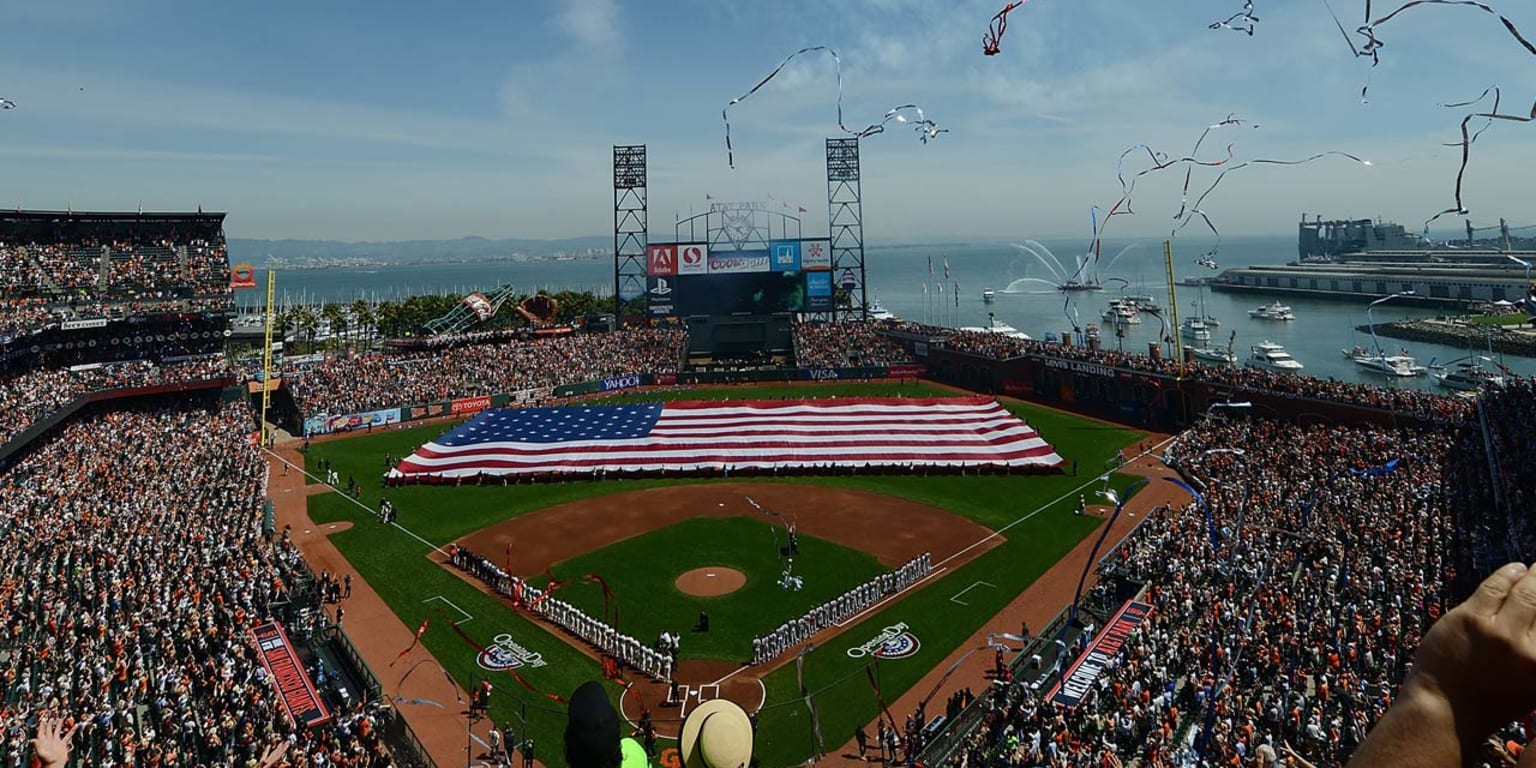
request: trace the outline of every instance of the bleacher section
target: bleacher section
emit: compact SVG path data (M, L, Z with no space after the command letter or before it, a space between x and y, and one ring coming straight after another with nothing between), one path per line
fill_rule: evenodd
M17 211L0 215L0 354L16 343L39 344L29 337L52 330L71 330L134 318L226 314L233 309L222 213L129 213Z

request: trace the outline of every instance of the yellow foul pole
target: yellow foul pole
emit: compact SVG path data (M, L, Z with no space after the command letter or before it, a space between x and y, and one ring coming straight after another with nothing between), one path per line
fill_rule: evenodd
M1176 285L1172 258L1171 241L1165 240L1164 245L1165 264L1168 286L1169 308L1170 320L1172 324L1172 335L1176 359L1178 363L1182 366L1184 359L1176 294Z
M267 278L267 299L265 321L261 409L261 421L260 440L262 447L268 444L268 423L267 418L270 401L272 374L272 354L274 319L275 270L269 270Z

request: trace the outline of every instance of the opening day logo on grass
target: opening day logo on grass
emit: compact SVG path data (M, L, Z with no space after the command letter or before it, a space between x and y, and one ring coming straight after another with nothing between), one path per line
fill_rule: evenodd
M545 667L547 664L540 653L527 649L513 640L512 635L504 633L497 636L491 645L478 655L477 662L481 668L491 671L500 671L527 666L533 668Z
M849 648L846 652L849 657L857 659L872 655L878 658L886 660L906 658L915 655L920 649L920 642L916 636L911 633L908 625L904 621L884 629L869 641L861 645Z

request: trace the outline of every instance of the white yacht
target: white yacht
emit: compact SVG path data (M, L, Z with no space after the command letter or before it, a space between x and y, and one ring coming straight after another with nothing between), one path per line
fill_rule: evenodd
M982 298L985 303L993 303L995 299L995 290L988 288L982 291Z
M989 317L989 324L985 327L963 327L958 330L979 333L992 333L1011 338L1023 340L1031 340L1030 336L1004 322L997 321L994 317Z
M867 309L868 316L871 320L882 321L897 321L901 319L883 307L877 297Z
M1344 356L1354 362L1367 372L1396 377L1414 377L1426 374L1429 370L1428 367L1418 364L1417 360L1404 351L1397 355L1389 355L1379 351L1371 351L1357 345L1350 350L1343 351Z
M1377 354L1353 359L1355 363L1368 372L1389 376L1406 378L1424 375L1428 369L1410 356L1402 355L1396 355Z
M1503 387L1506 379L1496 371L1484 367L1477 361L1458 363L1454 370L1434 373L1435 383L1444 388L1461 392L1478 392L1485 386Z
M1180 334L1182 338L1190 340L1201 346L1208 345L1212 337L1209 327L1202 318L1191 317L1182 321L1180 325Z
M1238 362L1235 353L1227 349L1221 349L1206 347L1191 349L1192 355L1198 360L1210 363L1229 365L1234 365Z
M1138 324L1142 322L1139 312L1134 302L1128 300L1112 299L1109 308L1102 313L1103 320L1114 325L1125 325Z
M1291 307L1282 305L1278 300L1269 305L1250 310L1249 316L1258 319L1288 321L1296 319Z
M1252 346L1250 356L1245 362L1246 367L1271 371L1279 373L1297 374L1305 367L1290 355L1281 345L1266 340Z

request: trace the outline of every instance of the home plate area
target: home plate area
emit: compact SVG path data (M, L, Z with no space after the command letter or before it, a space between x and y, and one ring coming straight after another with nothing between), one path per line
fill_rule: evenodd
M703 660L683 660L676 671L678 700L668 701L669 685L644 678L633 679L620 696L620 711L631 726L640 721L645 711L649 712L659 737L676 739L686 714L699 705L712 699L723 698L733 701L750 714L757 712L765 703L766 689L751 670L730 662Z

